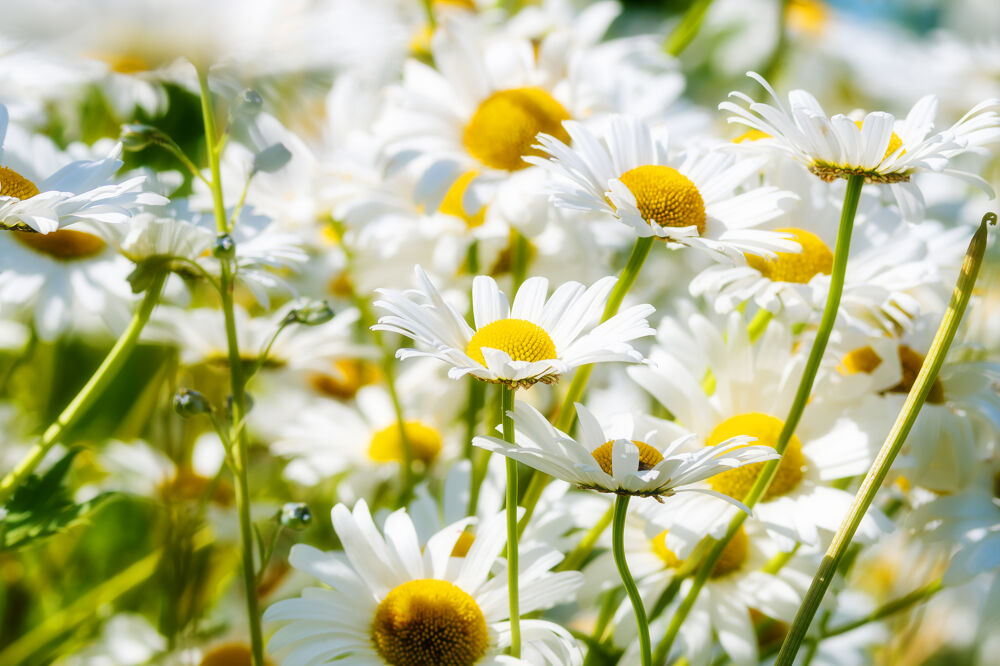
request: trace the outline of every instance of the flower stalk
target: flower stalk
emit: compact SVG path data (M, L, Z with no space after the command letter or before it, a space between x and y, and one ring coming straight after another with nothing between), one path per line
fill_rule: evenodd
M517 517L518 477L517 462L511 458L506 458L507 486L506 490L507 552L507 569L511 638L510 655L515 658L520 658L521 635L520 628L518 573L518 522ZM514 389L503 384L499 390L503 437L506 442L514 444L514 426L511 414L514 408Z
M988 223L996 225L997 215L987 212L969 245L951 300L915 381L892 428L860 487L845 520L831 542L778 655L776 666L791 665L820 603L865 514L898 454L931 390L955 336L971 296L983 258L988 238Z
M637 626L642 666L650 666L652 662L651 643L647 618L642 599L627 564L624 547L624 529L630 495L618 495L615 501L612 533L613 555L616 566L634 611Z

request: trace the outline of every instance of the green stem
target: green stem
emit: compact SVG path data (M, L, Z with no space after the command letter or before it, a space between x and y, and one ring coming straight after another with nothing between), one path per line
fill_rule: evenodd
M864 180L863 176L852 175L848 179L835 249L828 296L816 335L792 404L775 446L776 453L783 455L803 413L835 322L843 290L854 220ZM680 629L726 546L739 530L748 515L739 511L731 521L724 538L715 542L696 574L692 586L675 613L663 638L657 648L657 655L666 658ZM742 501L748 507L752 508L764 494L777 473L780 459L766 462L758 478Z
M513 287L512 292L516 292L526 278L528 265L530 257L530 247L527 237L516 229L512 231L512 258L511 262L512 282Z
M518 573L518 554L517 487L518 483L517 464L513 458L506 458L507 481L506 502L507 534L508 538L507 549L507 566L511 637L510 655L519 659L521 642L520 627ZM503 384L500 391L500 406L504 441L514 444L514 425L510 413L514 408L514 389Z
M475 436L478 423L478 418L485 401L485 393L487 384L473 377L469 377L469 394L467 407L465 415L465 443L464 458L470 462L470 490L467 511L467 515L472 516L476 515L480 487L485 475L480 475L477 463L477 457L484 454L488 466L488 452L484 450L478 450L472 445L472 441Z
M254 559L253 528L250 513L251 498L248 479L248 444L244 425L245 411L245 375L237 337L234 303L234 273L230 258L223 256L220 260L220 291L225 324L230 370L232 405L232 420L230 440L234 449L235 498L237 507L240 531L242 570L253 666L264 666L264 653ZM220 163L220 153L217 143L214 109L206 71L199 69L198 74L207 151L211 173L214 214L218 233L230 232L223 199Z
M614 508L610 507L587 532L581 540L559 565L557 570L564 571L578 570L593 550L599 538L611 523L614 513Z
M651 666L652 661L649 629L643 602L633 578L628 568L624 548L624 529L628 505L630 497L626 495L618 495L615 500L613 523L613 553L616 566L632 605L636 619L641 656L641 666Z
M665 52L674 57L678 57L693 40L699 32L712 0L694 0L685 13L678 24L667 38L663 47Z
M617 314L623 300L634 284L645 261L649 254L654 242L654 237L640 237L636 240L626 264L609 296L601 321L605 321ZM567 434L572 427L576 416L574 404L581 399L593 369L593 364L577 368L569 389L559 409L555 427ZM545 487L551 478L536 470L532 476L521 502L525 509L518 532L523 532L531 517Z
M10 473L0 481L0 506L6 504L16 490L37 467L52 447L61 440L66 431L73 426L115 378L137 343L142 330L148 321L161 293L167 274L161 273L154 277L130 323L93 375L57 418L44 432L40 439Z
M894 424L876 458L861 484L851 508L843 523L831 542L778 655L776 666L790 666L793 661L808 628L841 560L848 549L855 533L905 440L929 394L954 338L972 293L988 240L988 222L995 225L997 218L995 214L989 213L983 217L979 228L971 240L949 305L915 381Z

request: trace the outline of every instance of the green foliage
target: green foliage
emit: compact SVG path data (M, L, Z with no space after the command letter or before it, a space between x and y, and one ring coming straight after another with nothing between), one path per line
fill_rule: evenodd
M83 503L74 502L64 481L79 448L68 453L41 476L32 475L18 488L5 508L6 514L0 525L0 552L18 549L60 533L81 522L99 506L116 495L115 493L102 493Z

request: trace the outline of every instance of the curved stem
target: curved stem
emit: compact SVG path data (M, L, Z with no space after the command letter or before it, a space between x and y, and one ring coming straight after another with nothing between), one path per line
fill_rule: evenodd
M712 0L694 0L677 25L665 41L663 47L664 51L670 55L676 57L680 55L696 36L712 3Z
M626 264L610 294L601 318L602 323L617 314L623 300L634 284L654 242L654 237L640 237L636 240ZM574 404L581 399L593 369L593 364L577 368L575 372L568 391L560 407L555 425L560 430L567 433L572 428L576 415ZM551 478L536 470L532 476L522 501L525 510L519 529L519 534L523 532L531 517L545 487Z
M614 510L612 539L614 560L618 571L633 608L637 624L642 666L650 666L652 662L650 637L648 623L643 602L633 578L628 568L624 548L624 528L630 496L626 495L620 495L616 497Z
M834 254L829 291L821 320L791 407L775 446L776 453L783 455L803 413L837 316L844 284L854 219L865 177L854 175L848 179ZM746 520L747 514L739 512L731 521L725 536L720 540L716 541L695 575L692 586L675 613L656 652L659 657L664 658L668 655L672 644L704 585L726 546ZM764 494L777 473L780 458L766 462L759 476L743 500L746 506L752 508Z
M903 444L931 390L953 340L969 301L984 254L988 238L987 222L996 223L996 215L989 213L984 217L967 250L958 281L952 295L951 300L915 381L888 436L863 481L847 516L831 542L778 655L776 666L790 666L821 601L862 520Z
M250 497L248 477L248 444L244 425L245 411L245 380L244 369L239 349L234 310L234 273L230 258L222 257L220 261L220 290L227 342L230 370L232 405L232 420L230 438L233 449L233 471L235 478L235 499L238 513L242 559L242 570L253 666L264 666L264 651L254 559L253 528L250 513ZM228 233L230 229L225 210L222 188L219 147L217 141L214 110L206 72L199 69L198 74L207 151L212 180L211 187L217 229L218 233Z
M0 506L6 503L16 490L41 462L48 452L79 419L115 378L137 343L141 332L148 321L158 300L167 276L165 272L157 275L147 290L129 325L92 376L57 418L44 432L41 438L11 472L0 481Z
M508 539L507 550L507 565L511 636L510 655L520 659L520 627L518 575L518 527L517 514L518 480L517 463L513 458L506 458L507 484L506 501L507 535ZM514 427L513 420L509 414L514 408L514 389L503 384L500 391L500 406L504 441L514 444Z
M601 535L612 522L615 507L611 506L588 531L581 540L557 567L561 571L578 570L592 551Z

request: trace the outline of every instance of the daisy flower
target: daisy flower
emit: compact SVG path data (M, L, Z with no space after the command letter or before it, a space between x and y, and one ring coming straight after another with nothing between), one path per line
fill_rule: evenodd
M456 556L455 549L470 519L449 525L422 544L405 509L391 514L380 532L363 501L359 501L352 512L340 503L332 511L333 526L344 547L344 553L327 553L303 544L293 545L289 560L294 567L314 576L330 588L307 588L300 597L277 602L264 612L264 621L287 621L269 641L269 651L285 653L282 663L295 666L345 658L357 666L388 664L444 664L485 666L507 664L563 666L582 663L582 656L572 637L559 626L543 620L521 619L523 659L517 659L501 654L510 641L506 580L499 555L505 543L504 517L501 513L478 525L477 534L464 556ZM583 580L578 572L553 573L549 571L561 558L558 554L542 552L520 576L521 614L541 610L570 599Z
M468 374L485 381L515 387L528 387L538 382L553 383L563 374L579 366L599 362L625 361L638 362L642 357L628 342L652 333L645 319L655 310L649 305L635 305L595 326L616 279L612 277L603 278L588 288L577 282L563 283L547 300L548 280L541 277L528 278L520 287L511 306L492 278L478 275L473 282L472 306L475 328L470 327L454 308L444 300L419 265L415 274L421 289L404 293L386 289L377 290L382 297L375 305L389 312L372 329L391 331L410 337L430 347L430 351L400 349L396 357L431 356L450 363L449 376L456 379Z
M647 442L657 435L656 431L639 435L629 432L618 438L607 431L586 407L577 402L580 436L575 439L553 427L543 415L526 403L516 401L513 416L515 431L515 444L492 437L475 437L473 444L498 453L583 488L621 495L648 496L658 499L685 491L704 493L724 499L746 510L740 502L710 490L690 486L709 477L744 465L774 459L776 455L771 447L746 445L753 437L735 436L695 453L680 450L693 436L682 436L670 442L662 451ZM632 438L640 435L644 441Z
M601 137L582 124L572 121L563 122L564 136L539 135L539 147L550 159L530 156L525 159L552 172L558 181L552 185L552 200L558 207L607 213L629 226L639 237L653 237L708 252L718 259L741 261L745 253L772 257L776 251L796 252L799 246L784 234L752 228L782 214L778 201L793 196L772 186L750 187L739 193L738 189L758 173L762 160L737 160L734 156L718 151L691 151L671 156L666 132L656 132L641 120L627 116L611 116ZM572 147L564 140L566 134L572 141Z
M793 339L789 327L773 320L756 343L751 345L745 320L736 312L728 317L723 331L702 315L693 315L682 321L665 318L647 366L627 368L628 374L676 417L676 427L692 432L708 448L736 435L745 435L771 446L775 445L801 377L805 353L793 353ZM880 411L869 407L839 404L834 409L816 393L804 412L800 424L788 444L771 486L754 508L754 514L784 550L790 550L796 542L812 545L819 544L819 528L832 533L838 528L853 500L853 494L830 486L831 481L866 473L880 440L875 440L866 426L882 423ZM676 500L671 513L684 529L671 529L668 542L673 550L681 547L671 541L686 534L703 534L706 524L725 531L732 508L708 497L689 496ZM749 491L764 465L753 465L726 472L708 479L708 487L741 501ZM857 537L858 541L872 541L891 525L881 513L872 509L863 521Z
M132 177L120 183L114 182L113 176L122 165L120 144L115 145L103 159L72 161L66 158L55 172L39 173L33 165L34 144L27 136L23 141L7 142L8 116L6 108L0 104L0 229L31 232L50 233L75 222L88 221L123 223L131 217L131 209L141 205L159 205L167 202L161 195L141 191L145 177Z
M921 98L903 120L898 121L888 112L872 112L857 120L841 113L828 117L818 101L805 90L793 90L789 95L789 107L785 106L764 78L753 72L747 72L770 93L776 105L755 102L744 93L734 92L729 94L746 104L747 108L729 101L720 103L719 108L734 114L728 121L745 125L757 132L758 140L743 143L788 156L803 164L814 174L828 182L853 175L865 176L866 182L888 184L907 221L920 221L924 207L921 191L911 180L911 176L922 171L938 172L975 183L992 196L992 190L982 178L970 173L949 168L949 161L960 154L976 151L980 146L1000 139L1000 114L992 109L1000 104L1000 100L988 99L975 106L953 126L941 132L933 132L938 102L934 94Z

